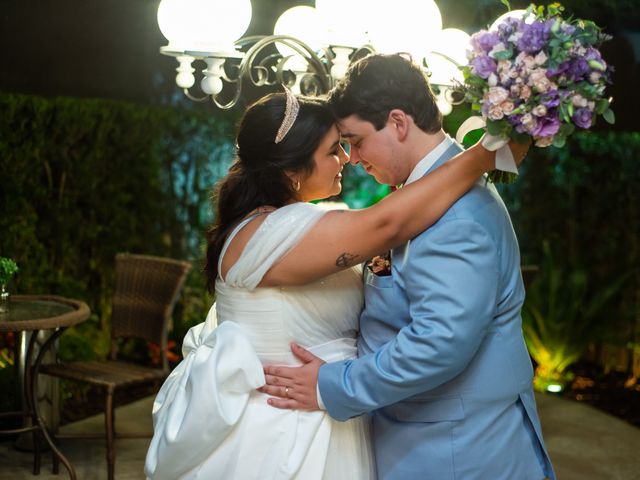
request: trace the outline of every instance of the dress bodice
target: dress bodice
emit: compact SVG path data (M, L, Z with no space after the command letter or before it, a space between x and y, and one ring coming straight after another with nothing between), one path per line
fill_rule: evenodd
M267 217L247 244L240 257L227 274L224 280L220 274L216 283L216 312L218 324L227 321L233 321L241 327L262 361L270 363L297 363L290 352L290 342L296 341L307 347L318 347L317 354L322 357L334 349L323 350L322 345L348 339L354 340L357 332L359 315L363 305L361 270L359 266L339 272L304 286L256 288L264 275L281 256L295 246L305 234L326 211L311 204L298 203L277 209ZM227 245L233 239L234 231L227 240Z

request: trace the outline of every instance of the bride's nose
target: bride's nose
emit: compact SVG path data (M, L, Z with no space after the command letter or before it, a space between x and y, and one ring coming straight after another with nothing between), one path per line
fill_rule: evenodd
M339 147L339 157L341 164L342 165L346 165L344 164L349 163L350 158L349 155L343 147L341 144Z

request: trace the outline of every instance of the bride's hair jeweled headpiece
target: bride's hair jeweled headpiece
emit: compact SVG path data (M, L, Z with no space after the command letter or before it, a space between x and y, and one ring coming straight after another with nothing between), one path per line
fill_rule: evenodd
M276 144L282 141L289 131L297 118L300 106L297 99L290 89L284 86L284 89L286 98L286 102L284 118L275 138L275 142Z

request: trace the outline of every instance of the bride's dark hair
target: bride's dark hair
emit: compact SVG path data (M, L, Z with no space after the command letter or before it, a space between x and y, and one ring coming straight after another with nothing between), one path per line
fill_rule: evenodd
M300 108L295 122L282 141L276 144L275 137L284 117L286 101L284 93L277 93L265 96L249 107L244 114L238 128L236 157L226 176L216 185L212 199L216 213L215 220L207 233L207 256L204 269L209 290L213 291L222 247L231 229L250 212L261 206L281 207L298 198L292 182L286 173L302 173L303 178L312 173L314 166L313 156L321 141L335 122L335 118L323 99L298 97Z

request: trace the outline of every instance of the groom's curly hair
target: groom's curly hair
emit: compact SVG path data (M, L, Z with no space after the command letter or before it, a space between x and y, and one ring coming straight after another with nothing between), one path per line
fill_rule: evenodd
M375 54L360 59L351 66L344 77L329 94L328 101L338 119L342 119L355 114L361 119L370 122L378 130L384 128L391 110L399 109L411 116L418 127L428 133L435 133L442 128L442 115L439 110L428 80L420 67L411 61L398 54L389 55Z

